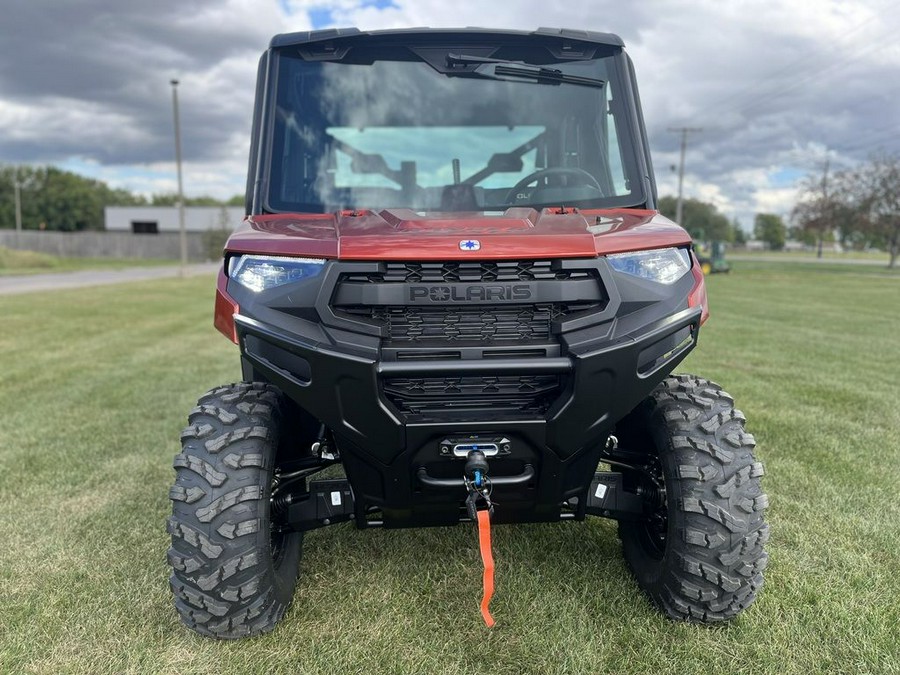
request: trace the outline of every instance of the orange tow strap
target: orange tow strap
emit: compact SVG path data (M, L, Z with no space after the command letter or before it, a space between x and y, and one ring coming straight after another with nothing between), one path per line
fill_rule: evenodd
M490 512L486 510L477 511L480 551L484 567L483 578L484 594L480 605L482 616L488 628L493 627L495 622L489 610L489 606L494 590L494 563L491 546L490 521Z

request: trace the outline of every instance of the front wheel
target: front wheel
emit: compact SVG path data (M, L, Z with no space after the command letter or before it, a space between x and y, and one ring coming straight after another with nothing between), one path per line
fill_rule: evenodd
M764 467L753 458L754 438L744 430L744 415L734 407L732 398L714 383L694 376L682 375L666 378L645 401L616 427L621 448L646 453L650 459L646 473L625 473L627 479L657 490L656 507L641 521L620 521L619 529L624 555L639 585L669 618L700 622L713 622L731 619L752 603L763 584L762 572L768 560L764 547L769 532L762 515L769 501L759 485Z
M203 396L189 416L189 425L182 434L182 452L175 457L176 481L170 492L174 510L167 526L173 542L167 557L173 571L170 581L180 619L195 632L212 637L230 639L271 631L291 601L298 575L303 533L290 531L274 522L271 506L272 482L280 436L282 405L280 392L269 384L239 383L214 389Z

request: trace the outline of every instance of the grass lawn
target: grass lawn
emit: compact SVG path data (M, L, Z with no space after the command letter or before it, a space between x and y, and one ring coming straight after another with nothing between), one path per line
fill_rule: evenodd
M178 264L179 261L164 259L120 258L83 258L61 257L40 252L15 250L0 246L0 276L9 275L25 275L60 272L69 272L90 269L121 269L131 267L140 267Z
M816 250L789 251L751 250L732 248L726 253L726 257L733 257L737 259L756 258L779 258L792 259L801 258L816 261L818 257ZM889 260L889 254L884 251L864 251L848 250L842 252L824 249L822 257L823 261L858 261L881 262L887 267Z
M481 572L473 528L359 532L345 524L308 534L300 584L289 612L273 634L228 644L197 637L179 624L167 586L165 518L179 432L197 396L212 386L239 378L237 351L211 328L212 278L173 279L111 287L0 298L4 327L0 335L0 637L0 673L499 673L900 673L900 277L875 268L736 263L731 274L709 280L713 314L685 368L723 383L746 414L767 468L764 486L770 497L771 560L763 593L756 604L730 625L709 627L670 623L649 606L626 571L613 523L599 519L578 523L499 527L494 534L498 590L492 608L499 625L489 632L478 614Z

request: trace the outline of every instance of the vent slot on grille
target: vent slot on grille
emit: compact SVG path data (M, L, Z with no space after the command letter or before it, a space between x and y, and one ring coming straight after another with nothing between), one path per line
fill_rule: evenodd
M531 305L472 306L464 309L450 306L419 307L403 306L341 307L340 311L385 327L385 345L471 342L481 344L498 344L529 342L546 342L552 339L552 322L572 313L597 306L593 303L570 304L548 303Z
M424 419L447 419L458 415L463 417L477 413L481 419L486 415L508 417L533 417L545 414L560 392L561 378L557 375L516 375L512 376L475 376L418 378L404 377L385 378L383 385L385 396L402 413Z
M471 262L465 261L443 262L393 262L385 263L385 272L349 273L344 276L347 281L378 283L442 283L465 282L500 282L585 279L598 277L596 270L574 270L554 269L552 261L511 261Z

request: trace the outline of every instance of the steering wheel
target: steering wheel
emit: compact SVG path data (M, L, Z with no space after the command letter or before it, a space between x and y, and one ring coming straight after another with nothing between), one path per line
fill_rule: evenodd
M538 191L543 188L551 187L549 178L558 177L568 177L577 180L572 185L582 185L596 188L602 197L602 188L594 176L581 168L573 167L552 167L538 170L518 181L508 192L506 198L507 203L519 201L519 191L532 183L539 183L536 187Z

